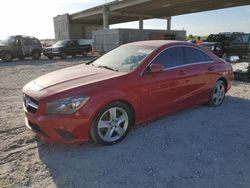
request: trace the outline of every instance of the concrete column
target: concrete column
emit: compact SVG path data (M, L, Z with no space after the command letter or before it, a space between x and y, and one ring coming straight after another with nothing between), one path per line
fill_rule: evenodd
M103 28L105 29L109 29L109 13L108 8L104 6L103 13Z
M167 18L167 29L168 31L171 30L171 17Z
M139 20L139 30L143 30L144 23L143 22L143 17L140 17Z

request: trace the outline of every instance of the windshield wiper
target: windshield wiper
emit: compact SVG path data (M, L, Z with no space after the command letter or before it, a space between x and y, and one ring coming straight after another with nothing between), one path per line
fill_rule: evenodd
M103 68L114 71L118 72L118 70L107 66L96 66L99 68Z

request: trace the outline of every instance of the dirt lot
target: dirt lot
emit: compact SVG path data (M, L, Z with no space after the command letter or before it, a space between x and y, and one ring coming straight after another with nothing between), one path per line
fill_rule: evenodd
M22 94L21 90L24 84L33 79L50 71L82 63L83 59L70 59L65 61L55 60L42 60L35 62L31 60L27 60L20 62L0 63L0 75L1 79L0 98L0 187L84 187L166 187L173 188L178 187L193 188L197 187L226 188L236 187L245 188L250 188L250 84L235 82L233 87L228 94L224 104L218 108L211 108L204 106L195 107L169 116L132 130L126 139L120 144L109 147L104 147L89 143L88 144L67 146L61 145L51 145L45 144L36 139L34 134L24 126L24 114L22 108Z

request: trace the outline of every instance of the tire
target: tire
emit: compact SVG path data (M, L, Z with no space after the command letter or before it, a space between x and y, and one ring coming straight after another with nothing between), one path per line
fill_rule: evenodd
M39 60L41 55L42 54L38 51L34 51L32 54L33 61L34 60Z
M112 145L118 143L124 139L127 135L132 125L133 120L133 116L130 109L129 108L126 104L119 102L113 102L107 105L97 113L93 121L90 132L91 136L91 137L96 143L107 146L108 145Z
M64 52L62 52L60 56L62 60L63 59L66 59L67 58L67 54Z
M5 52L3 55L2 60L5 62L11 62L13 58L11 53L9 52Z
M218 80L215 84L211 92L209 100L209 106L213 107L217 107L220 106L223 102L225 98L226 89L226 85L224 81L220 80Z

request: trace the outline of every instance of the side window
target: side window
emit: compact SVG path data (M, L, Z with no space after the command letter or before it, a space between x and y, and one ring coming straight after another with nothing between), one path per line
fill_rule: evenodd
M23 45L29 45L29 40L27 38L23 38L22 41L23 41Z
M74 47L75 47L79 46L77 40L74 40L73 43Z
M74 47L74 42L72 41L68 41L67 43L67 47Z
M33 45L39 45L39 43L38 39L31 39Z
M157 64L161 64L165 68L170 68L183 65L183 57L182 48L180 47L175 47L167 49L160 54L154 59L153 63Z
M235 35L234 38L233 43L238 44L242 44L243 42L241 36L242 35Z
M185 64L201 63L204 62L212 61L212 59L206 54L200 50L197 49L192 47L183 47L184 49Z
M249 42L249 34L243 34L242 37L242 41L245 45L246 44Z

